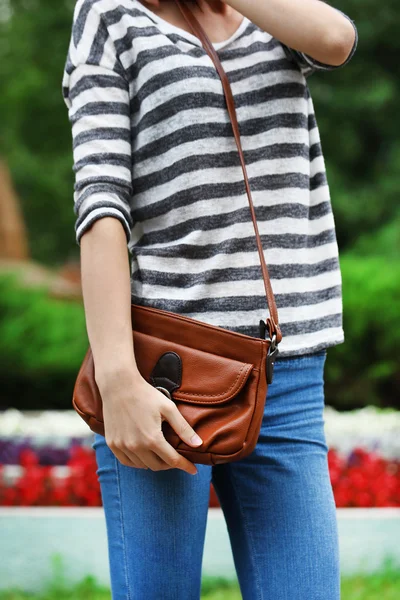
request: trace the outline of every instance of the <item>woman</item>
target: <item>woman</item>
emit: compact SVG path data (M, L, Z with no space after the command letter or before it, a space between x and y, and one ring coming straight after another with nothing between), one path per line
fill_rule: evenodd
M95 434L94 444L106 520L113 599L194 600L200 597L201 567L211 480L224 512L243 599L338 600L340 584L336 512L329 476L323 416L324 398L324 370L327 348L343 342L341 284L335 228L319 135L306 79L312 72L333 70L349 62L358 42L355 26L345 14L318 0L188 0L188 4L213 43L232 86L252 194L276 299L283 338L266 404L263 424L255 450L244 460L215 466L195 465L177 453L162 435L161 424L165 418L184 441L195 447L203 443L172 402L141 377L136 365L130 326L130 302L168 310L258 338L258 321L265 316L266 300L247 195L219 75L197 36L192 33L174 0L77 0L63 82L63 93L72 126L75 181L76 240L81 250L82 284L88 334L94 358L96 379L103 400L105 437Z

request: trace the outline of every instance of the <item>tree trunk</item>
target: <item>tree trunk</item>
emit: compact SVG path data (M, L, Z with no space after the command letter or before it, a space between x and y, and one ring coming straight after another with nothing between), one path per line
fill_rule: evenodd
M26 230L23 216L18 197L14 188L9 170L4 160L0 160L0 259L4 259L25 260L29 257L29 253Z

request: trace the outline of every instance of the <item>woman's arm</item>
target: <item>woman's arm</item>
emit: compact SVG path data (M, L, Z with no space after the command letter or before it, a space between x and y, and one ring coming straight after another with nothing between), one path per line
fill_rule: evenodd
M165 418L180 438L190 445L197 446L203 442L192 441L195 432L179 411L176 405L141 376L136 365L132 335L130 272L127 243L133 226L130 204L132 189L130 127L130 104L129 85L115 48L101 15L96 11L100 3L82 0L75 7L71 40L63 78L63 93L72 127L75 181L74 203L76 240L81 250L82 287L87 329L95 367L95 379L102 398L106 443L123 465L156 470L179 468L193 474L198 473L195 465L177 452L165 439L161 426Z
M82 288L86 319L86 325L95 367L95 380L100 389L116 381L129 381L133 386L139 382L141 377L137 367L132 340L131 319L131 295L128 253L124 231L116 218L103 218L96 221L90 229L81 237L81 270Z
M175 404L158 391L141 376L137 367L132 340L131 317L131 298L129 264L125 232L118 219L105 217L95 222L83 235L81 241L81 262L82 284L87 329L95 366L95 377L103 402L103 413L107 443L121 463L132 467L162 470L169 468L179 468L193 474L197 473L196 467L188 460L180 455L164 438L161 428L162 418L166 419L182 439L192 445L191 438L195 433L180 413Z
M320 0L221 0L248 18L258 26L269 33L285 45L298 51L306 54L322 64L336 66L340 66L346 62L355 45L357 33L351 20L340 11Z

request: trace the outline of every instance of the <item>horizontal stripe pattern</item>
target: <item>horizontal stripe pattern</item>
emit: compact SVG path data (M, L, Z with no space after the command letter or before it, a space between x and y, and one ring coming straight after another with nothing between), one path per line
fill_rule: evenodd
M62 80L62 92L71 125L73 159L76 244L99 218L110 217L120 220L131 255L131 290L133 303L167 310L253 337L259 337L259 320L268 317L265 291L243 174L219 75L197 36L165 21L137 0L77 0L73 17L72 32ZM306 77L316 70L331 70L326 66L286 46L246 18L229 40L214 45L230 81L235 102L244 154L260 235L277 304L283 339L280 345L281 356L293 356L316 351L342 342L342 286L334 219L319 132Z

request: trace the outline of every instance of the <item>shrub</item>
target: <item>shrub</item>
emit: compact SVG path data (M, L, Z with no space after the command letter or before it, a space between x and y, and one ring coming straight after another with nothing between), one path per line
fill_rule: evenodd
M388 406L399 408L400 367L400 329L398 325L398 318L400 302L400 266L399 262L384 256L371 257L348 253L341 258L341 266L343 281L343 296L345 343L329 350L326 373L326 402L337 408L345 409L356 408L370 404L383 407Z
M4 407L13 406L23 409L70 408L74 381L88 345L83 305L77 303L49 298L45 288L23 288L14 274L0 274L0 375L2 387L2 403Z

